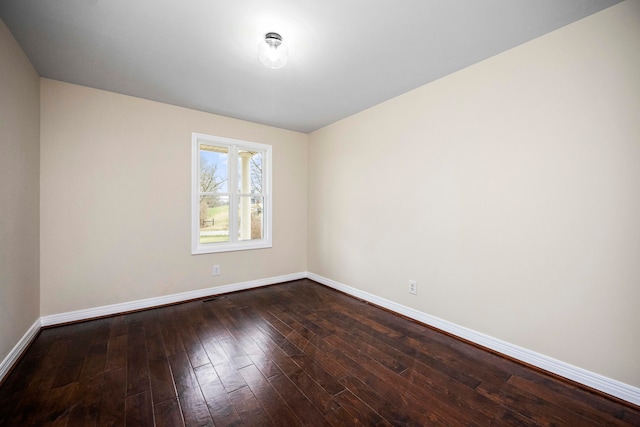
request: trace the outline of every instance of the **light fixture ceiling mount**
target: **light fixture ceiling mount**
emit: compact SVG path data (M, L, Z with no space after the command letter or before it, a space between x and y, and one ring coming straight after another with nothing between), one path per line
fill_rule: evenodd
M284 43L281 35L274 32L269 32L265 34L264 41L259 42L258 57L262 64L269 68L275 69L283 67L287 63L288 57L288 47Z

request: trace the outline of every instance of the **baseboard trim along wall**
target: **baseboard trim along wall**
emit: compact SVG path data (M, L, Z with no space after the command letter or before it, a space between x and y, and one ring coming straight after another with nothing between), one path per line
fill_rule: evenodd
M0 383L19 359L22 354L35 338L41 329L41 324L40 319L37 319L24 335L7 355L0 364Z
M441 330L489 349L621 399L640 406L640 389L613 379L606 377L481 333L425 313L329 279L313 273L301 272L291 274L221 286L152 298L41 317L31 327L0 364L0 382L4 379L23 352L37 335L41 328L156 307L200 298L307 278L329 287Z
M180 293L134 301L58 314L41 317L41 323L42 327L46 327L95 318L151 308L200 298L275 284L289 281L303 279L307 277L306 272L300 272L291 274L243 282Z
M467 328L411 308L312 273L308 273L308 278L322 284L420 322L502 354L605 393L636 405L640 405L640 388L635 387L552 358Z

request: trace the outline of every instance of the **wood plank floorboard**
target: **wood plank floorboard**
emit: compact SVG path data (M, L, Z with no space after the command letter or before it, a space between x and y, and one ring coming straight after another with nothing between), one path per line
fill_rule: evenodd
M429 426L486 425L543 426L640 426L640 408L610 399L502 357L308 280L295 281L202 300L42 330L0 387L0 426Z

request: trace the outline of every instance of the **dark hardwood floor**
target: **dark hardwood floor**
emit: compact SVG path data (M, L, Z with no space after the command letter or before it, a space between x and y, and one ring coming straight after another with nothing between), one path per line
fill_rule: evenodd
M207 302L198 301L43 330L0 388L0 426L54 425L59 426L183 426L407 425L528 425L599 426L640 425L640 410L599 396L342 294L308 280L303 280L221 296Z

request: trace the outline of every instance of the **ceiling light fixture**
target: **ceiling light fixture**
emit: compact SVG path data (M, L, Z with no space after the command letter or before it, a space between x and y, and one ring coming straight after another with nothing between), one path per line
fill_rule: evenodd
M264 41L259 42L258 56L262 64L269 68L276 69L283 67L287 63L288 57L288 47L284 44L281 35L274 32L270 32L265 35Z

